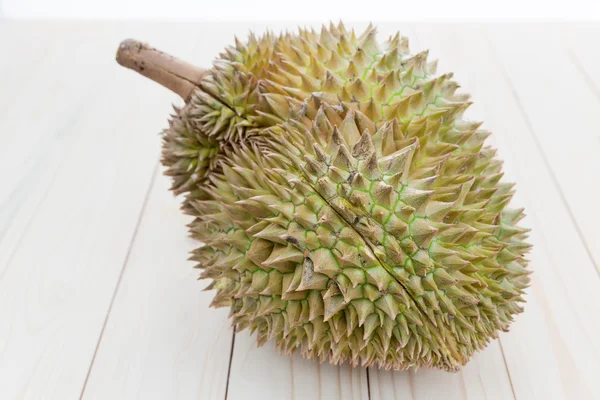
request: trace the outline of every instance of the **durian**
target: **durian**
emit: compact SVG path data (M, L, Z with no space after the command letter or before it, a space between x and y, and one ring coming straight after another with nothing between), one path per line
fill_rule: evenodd
M527 229L517 226L524 209L509 208L514 184L502 181L502 163L484 142L489 132L462 116L471 103L450 74L436 74L436 62L428 62L428 52L410 54L407 38L397 33L381 46L371 25L359 36L339 23L319 30L299 29L297 33L250 35L246 43L237 40L215 60L211 69L205 71L132 40L123 41L116 56L119 62L163 84L182 96L187 103L174 114L163 134L162 162L177 194L185 194L182 209L194 218L189 227L191 236L201 242L191 257L216 294L211 306L228 307L236 332L249 328L261 346L271 339L284 354L300 351L305 358L398 370L428 366L455 372L502 330L506 332L515 315L521 312L530 272L524 256L531 246L525 242Z

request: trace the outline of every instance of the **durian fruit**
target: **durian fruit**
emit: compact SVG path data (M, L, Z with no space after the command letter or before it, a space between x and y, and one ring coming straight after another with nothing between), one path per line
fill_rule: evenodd
M397 369L429 366L455 372L502 330L506 332L515 314L522 312L523 295L528 283L526 229L518 226L524 210L507 207L513 194L513 184L502 181L501 162L484 142L489 133L462 116L470 104L467 94L457 94L458 86L450 73L436 74L436 62L428 62L428 52L410 54L407 39L397 33L381 46L371 25L359 36L339 23L317 31L300 28L298 33L251 35L246 43L235 40L206 72L132 40L122 43L117 56L119 62L171 88L186 100L185 107L177 109L163 135L163 162L176 194L185 194L183 210L195 218L189 226L191 235L201 243L191 256L216 294L211 305L228 308L237 332L247 328L256 335L259 346L272 339L284 354L300 351L304 357L322 361Z

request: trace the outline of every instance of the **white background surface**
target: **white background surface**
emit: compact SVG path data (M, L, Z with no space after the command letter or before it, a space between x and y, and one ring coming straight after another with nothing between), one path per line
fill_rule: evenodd
M507 0L497 1L475 0L434 0L420 1L349 0L345 1L311 0L297 0L293 1L277 0L169 0L12 0L0 0L0 16L19 18L33 17L38 18L54 17L61 18L110 19L164 19L251 20L294 20L317 21L337 20L341 18L345 21L358 20L398 21L417 20L442 20L465 19L488 20L525 19L529 20L600 19L600 0Z
M134 37L203 67L234 38L252 31L295 29L295 23L257 22L17 22L0 20L0 400L29 399L169 400L173 399L232 400L475 400L600 399L600 211L598 207L600 166L600 46L600 24L437 24L377 23L381 40L398 30L409 37L414 52L429 48L431 58L439 58L439 73L454 71L464 91L472 94L475 102L467 115L494 133L486 142L497 148L504 162L505 180L517 182L514 205L526 207L524 226L530 227L532 282L522 316L456 375L433 370L391 372L375 369L340 367L277 355L272 342L259 349L247 330L233 334L226 310L208 308L214 292L200 291L207 283L195 281L198 273L186 259L196 243L186 237L187 218L179 210L180 201L167 190L170 184L159 165L160 139L157 133L165 126L171 103L182 104L175 94L117 65L113 58L120 39ZM365 25L347 23L360 31Z

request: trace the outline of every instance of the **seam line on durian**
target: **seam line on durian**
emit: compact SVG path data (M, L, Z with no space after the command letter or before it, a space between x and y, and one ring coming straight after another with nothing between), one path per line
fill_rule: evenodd
M429 316L423 311L414 297L407 288L395 275L390 269L377 255L371 243L358 231L356 229L353 224L342 216L328 200L323 197L309 181L305 179L303 179L305 183L313 189L315 194L322 198L340 218L348 224L352 229L362 240L380 264L390 275L405 291L414 303L416 308L424 315L424 319L430 326L432 333L440 339L440 344L443 344L450 356L461 364L463 359L456 349L456 345L451 335L440 336ZM446 338L450 339L451 343L447 342ZM336 195L331 198L338 197Z

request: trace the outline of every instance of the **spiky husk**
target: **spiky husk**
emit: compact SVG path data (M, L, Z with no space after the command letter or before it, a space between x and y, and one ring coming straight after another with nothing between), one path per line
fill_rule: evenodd
M238 41L218 59L188 103L175 114L164 136L163 161L176 193L187 193L183 208L196 219L189 225L192 236L204 243L191 256L217 293L212 305L229 307L237 330L251 328L261 345L271 338L287 354L299 349L305 357L388 368L435 367L455 371L509 325L514 315L522 311L523 293L528 284L526 230L516 226L524 211L507 207L513 193L512 184L501 182L501 164L492 149L482 144L489 133L479 128L480 124L462 119L469 96L454 94L458 87L449 74L435 75L435 63L427 63L427 52L409 56L407 39L396 34L380 49L371 26L359 38L340 24L316 32L301 29L298 34L251 36L246 45Z

